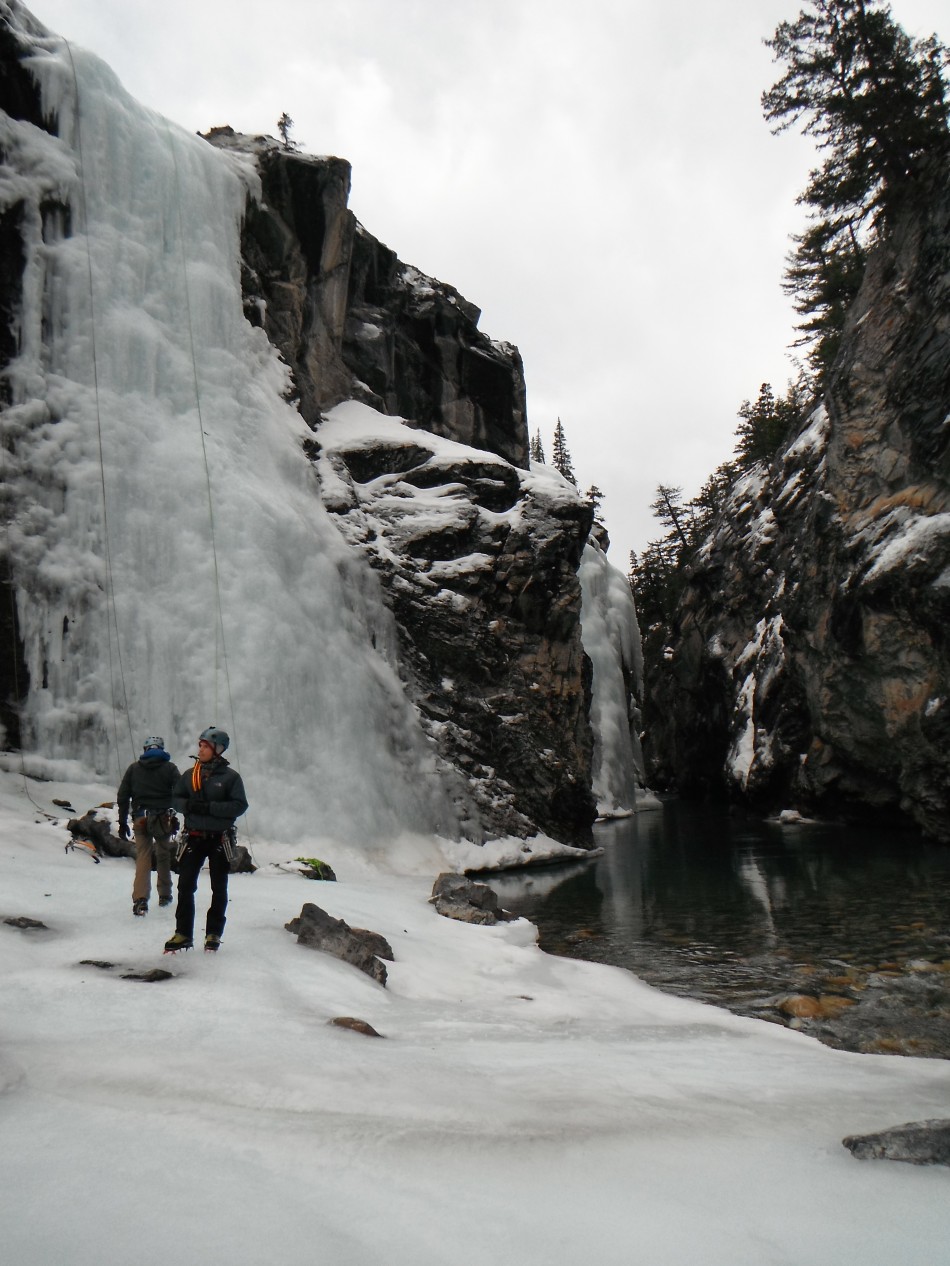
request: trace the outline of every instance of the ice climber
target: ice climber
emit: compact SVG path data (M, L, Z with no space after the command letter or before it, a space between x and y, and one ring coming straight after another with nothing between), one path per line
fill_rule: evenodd
M132 894L133 914L140 917L147 914L151 888L151 871L154 856L160 907L172 902L171 860L174 846L171 837L177 826L177 820L172 810L172 792L181 775L164 747L164 739L158 735L145 738L142 756L127 768L117 792L120 837L129 840L129 813L130 805L136 853L136 864Z
M176 932L165 944L165 952L192 949L195 917L195 895L200 870L207 859L213 898L207 912L204 945L206 951L216 951L220 945L225 925L228 900L228 877L234 850L231 828L248 807L242 779L222 756L230 741L226 732L212 725L199 736L197 758L192 769L179 777L173 793L173 804L185 815L179 858L178 902L176 910Z

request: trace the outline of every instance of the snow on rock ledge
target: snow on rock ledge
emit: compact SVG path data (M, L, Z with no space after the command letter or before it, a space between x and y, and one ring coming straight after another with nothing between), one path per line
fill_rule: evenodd
M589 846L596 808L591 791L590 665L581 641L578 565L590 528L591 510L572 485L548 468L519 469L499 456L418 430L352 400L336 407L318 429L314 453L324 499L345 539L363 552L377 571L396 619L401 669L409 692L441 757L459 770L487 836L534 836L539 829L559 842Z

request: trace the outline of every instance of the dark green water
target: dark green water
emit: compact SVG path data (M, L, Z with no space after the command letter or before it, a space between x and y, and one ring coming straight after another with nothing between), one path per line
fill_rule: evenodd
M661 809L595 828L604 856L579 866L489 877L505 908L528 917L539 926L542 947L550 952L623 966L664 990L803 1029L830 1044L851 1049L950 1057L950 848L929 844L915 835L871 828L821 824L782 825L730 818L727 813L668 801Z

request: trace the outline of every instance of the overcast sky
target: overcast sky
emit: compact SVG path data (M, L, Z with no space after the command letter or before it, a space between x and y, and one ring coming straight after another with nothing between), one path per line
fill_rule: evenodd
M295 120L294 135L306 152L344 156L353 166L351 208L367 229L415 267L453 285L482 309L481 330L519 346L525 362L530 432L540 429L548 457L556 418L561 417L580 486L601 487L614 564L626 572L629 553L659 533L648 507L660 482L682 486L689 497L732 451L737 408L767 380L780 392L793 374L794 315L780 288L789 235L803 223L795 201L816 158L810 142L792 134L774 137L761 116L760 95L780 74L762 40L799 11L798 0L290 0L36 0L28 6L46 26L106 59L133 96L193 131L228 123L238 131L271 133L284 110ZM950 34L945 0L894 0L891 10L911 35Z

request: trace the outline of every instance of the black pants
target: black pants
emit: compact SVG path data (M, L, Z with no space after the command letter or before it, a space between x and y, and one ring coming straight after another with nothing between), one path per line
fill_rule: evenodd
M205 861L209 864L212 898L206 917L206 935L222 936L226 922L225 914L228 903L228 886L229 864L224 850L221 832L199 831L187 831L188 842L179 863L178 900L176 911L176 932L193 938L195 915L195 896L199 873Z

